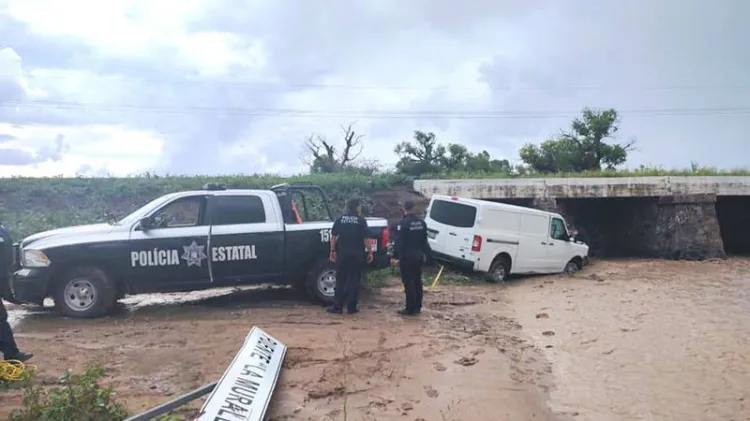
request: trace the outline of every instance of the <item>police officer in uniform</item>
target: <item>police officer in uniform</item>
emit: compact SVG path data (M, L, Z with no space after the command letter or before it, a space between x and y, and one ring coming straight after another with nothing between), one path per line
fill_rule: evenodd
M422 266L425 261L432 262L431 250L427 237L427 227L426 222L414 214L415 203L407 200L404 204L405 215L399 223L396 238L392 263L400 265L401 276L404 286L406 302L405 308L397 312L402 315L415 315L421 313L423 291L422 278Z
M366 220L361 214L361 203L359 199L350 199L347 204L347 212L336 219L333 225L330 254L330 260L336 263L336 272L335 303L326 310L331 313L338 314L343 313L343 306L347 303L347 313L352 314L358 312L358 294L365 265L365 249L367 254L367 263L373 262L374 256L367 235L368 228Z
M0 222L0 237L3 241L0 244L0 350L5 360L13 360L26 361L30 359L32 355L20 351L17 347L11 327L8 321L8 314L3 303L3 298L10 298L10 291L9 280L11 268L13 261L13 249L7 245L12 245L12 240L7 229Z

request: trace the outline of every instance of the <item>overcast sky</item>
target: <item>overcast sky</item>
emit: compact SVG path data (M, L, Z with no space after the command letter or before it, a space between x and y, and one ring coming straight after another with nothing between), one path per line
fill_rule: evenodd
M399 0L0 0L0 175L125 175L148 171L177 174L209 174L271 172L287 174L304 171L299 159L303 139L313 131L337 140L341 124L355 123L355 129L365 135L365 155L393 165L395 144L411 137L413 130L434 131L442 142L462 143L474 151L485 150L498 157L515 160L524 142L539 142L565 128L584 106L615 108L621 112L620 140L637 139L639 150L630 156L628 167L646 164L685 168L692 162L725 168L750 167L750 1L744 0Z

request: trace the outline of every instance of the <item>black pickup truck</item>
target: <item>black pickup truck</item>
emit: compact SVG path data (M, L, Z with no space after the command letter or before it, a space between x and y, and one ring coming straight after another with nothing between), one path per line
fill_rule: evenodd
M34 234L11 246L16 257L10 287L14 301L41 305L46 297L52 297L58 312L66 316L92 318L108 314L118 299L130 294L166 292L182 292L232 286L267 283L292 285L306 292L319 304L329 304L333 299L335 287L335 265L328 260L333 219L326 195L320 187L304 183L276 185L269 190L228 189L222 185L208 184L201 190L172 193L155 199L117 222L64 228ZM378 218L367 218L375 259L368 268L388 267L388 221Z

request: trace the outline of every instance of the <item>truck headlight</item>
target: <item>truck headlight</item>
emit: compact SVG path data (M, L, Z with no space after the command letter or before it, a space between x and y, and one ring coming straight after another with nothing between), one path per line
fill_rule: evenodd
M50 266L51 262L44 252L37 250L23 250L22 255L21 265L24 267L34 268L41 267L45 267Z

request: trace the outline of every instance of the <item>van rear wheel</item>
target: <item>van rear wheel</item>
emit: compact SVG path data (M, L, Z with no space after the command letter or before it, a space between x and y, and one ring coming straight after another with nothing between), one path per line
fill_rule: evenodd
M508 274L510 270L510 263L507 258L502 256L495 259L491 265L488 274L488 280L493 283L500 282L506 282Z

